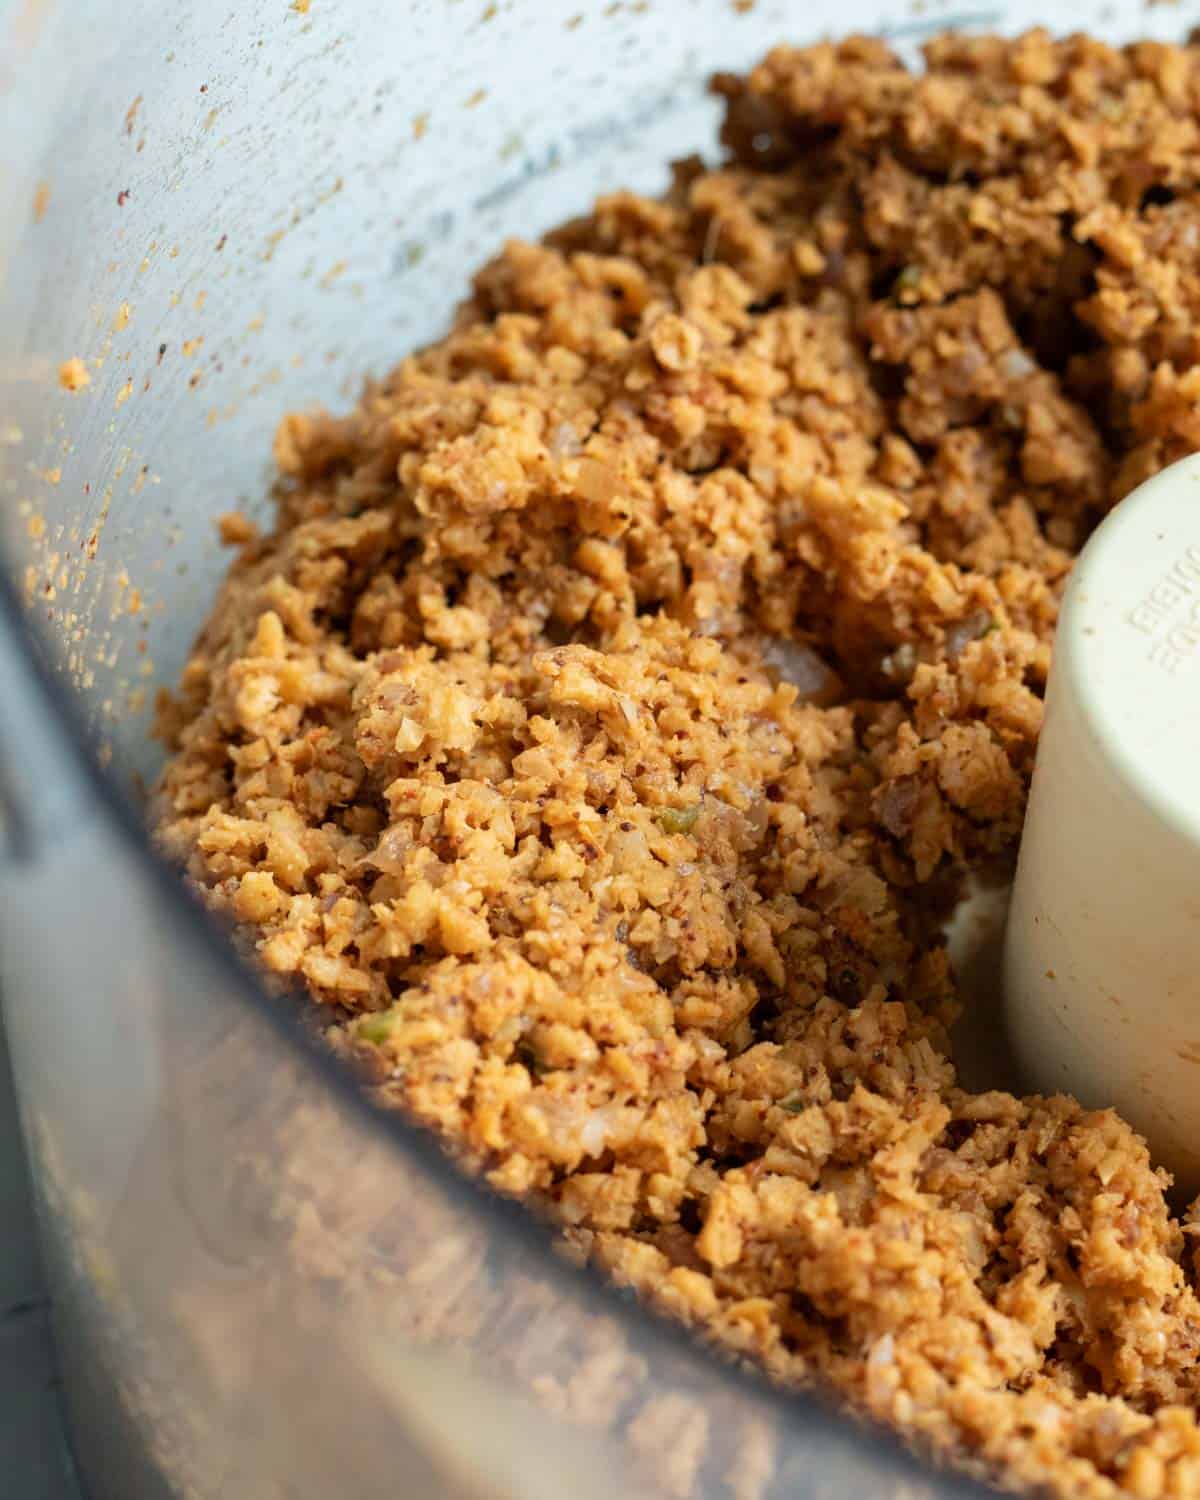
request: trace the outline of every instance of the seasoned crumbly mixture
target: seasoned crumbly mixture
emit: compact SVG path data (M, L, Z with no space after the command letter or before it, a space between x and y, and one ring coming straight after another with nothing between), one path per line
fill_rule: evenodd
M1033 33L1018 40L940 38L914 74L874 39L775 52L748 77L716 80L727 105L724 164L681 163L662 201L616 193L539 244L511 243L479 276L448 337L369 386L351 415L290 415L278 431L278 526L268 538L226 517L239 557L163 721L174 752L160 792L160 837L217 909L243 924L268 971L304 982L381 1100L430 1125L495 1186L549 1206L577 1253L786 1382L822 1381L914 1439L1020 1482L1085 1496L1200 1494L1200 1316L1192 1252L1141 1141L1114 1113L958 1087L946 1037L957 1003L940 933L965 874L1010 858L1021 826L1062 582L1088 529L1142 478L1200 444L1200 50L1147 44L1121 50Z

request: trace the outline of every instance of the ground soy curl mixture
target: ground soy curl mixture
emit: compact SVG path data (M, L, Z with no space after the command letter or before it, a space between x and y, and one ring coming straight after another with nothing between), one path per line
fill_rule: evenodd
M269 538L228 517L240 555L163 721L173 749L159 804L161 838L218 910L246 925L268 970L305 981L381 1099L430 1124L497 1187L547 1204L579 1254L788 1383L819 1378L909 1436L1020 1482L1086 1496L1200 1494L1200 1313L1192 1248L1141 1142L1118 1117L1070 1101L962 1091L946 1047L956 990L938 934L965 872L1010 857L1021 826L1059 597L1074 552L1100 516L1143 478L1200 444L1200 49L1139 45L1124 50L1032 33L1018 40L940 38L916 75L874 39L775 52L746 79L723 77L725 163L681 162L662 201L616 193L539 244L511 243L479 276L448 337L369 386L350 416L291 415L278 431L279 520Z

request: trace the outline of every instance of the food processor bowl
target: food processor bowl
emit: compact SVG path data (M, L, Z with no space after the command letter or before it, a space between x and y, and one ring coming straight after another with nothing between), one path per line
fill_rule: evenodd
M717 108L703 86L713 70L745 68L776 41L808 42L830 27L887 34L906 51L943 26L1013 30L1047 19L1041 6L845 3L836 14L771 1L277 0L264 6L9 0L0 7L0 545L0 980L50 1274L71 1429L89 1491L100 1500L147 1496L366 1497L406 1495L793 1497L929 1497L971 1493L973 1482L925 1467L894 1440L805 1393L782 1392L717 1357L557 1253L551 1229L461 1176L427 1135L374 1109L299 1024L299 1008L265 994L222 934L149 849L139 804L160 760L150 733L155 686L175 681L226 565L214 521L230 509L268 516L272 429L288 409L351 403L360 380L443 331L475 268L510 235L529 236L581 211L608 188L662 189L670 158L715 150ZM1078 3L1056 6L1054 28L1179 38L1198 7Z

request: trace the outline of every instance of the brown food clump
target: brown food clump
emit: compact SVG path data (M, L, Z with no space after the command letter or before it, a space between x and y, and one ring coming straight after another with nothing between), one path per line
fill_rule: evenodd
M449 336L369 385L349 416L291 415L278 430L278 529L244 546L163 721L173 752L160 792L160 837L216 908L243 923L268 971L300 979L327 1009L333 1043L368 1070L377 1097L433 1127L497 1187L547 1204L577 1252L787 1383L820 1379L913 1438L1006 1478L1082 1496L1200 1494L1200 1317L1192 1258L1142 1141L1113 1112L958 1087L946 1037L957 1003L940 929L962 873L1012 853L1021 825L1060 593L1074 553L1097 520L1135 484L1200 441L1200 49L1143 44L1121 49L1034 32L1017 40L938 38L918 76L874 39L775 52L746 79L721 78L728 157L716 170L682 162L663 201L617 192L540 244L513 242L481 273Z

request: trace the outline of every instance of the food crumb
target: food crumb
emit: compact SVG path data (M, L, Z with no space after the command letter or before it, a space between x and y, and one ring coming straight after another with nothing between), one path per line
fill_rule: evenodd
M223 545L234 546L242 546L257 539L258 529L254 522L240 511L230 511L219 516L217 522L220 541Z
M65 390L73 392L81 391L90 384L91 378L82 359L76 356L69 359L60 365L58 373L59 385Z

